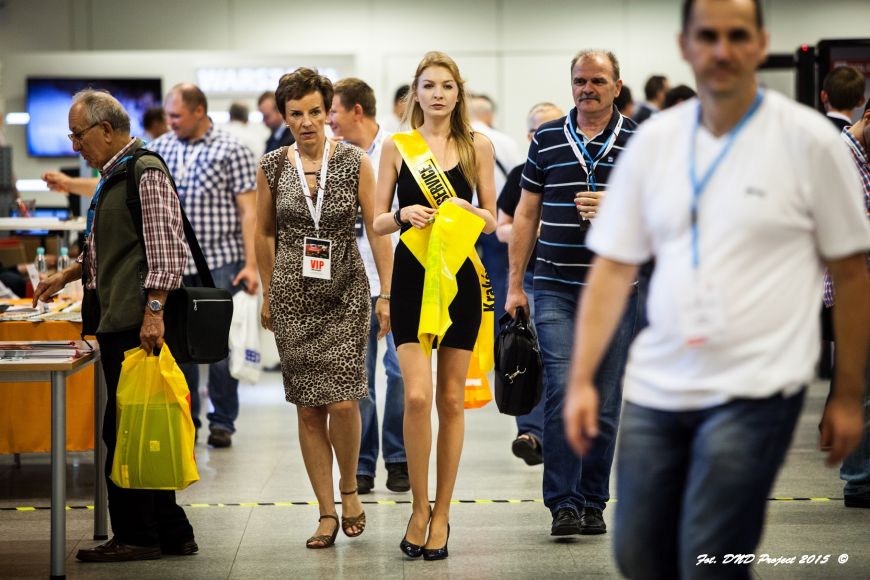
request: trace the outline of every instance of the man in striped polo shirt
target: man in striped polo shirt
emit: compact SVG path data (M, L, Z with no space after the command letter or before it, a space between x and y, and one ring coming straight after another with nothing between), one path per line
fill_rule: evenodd
M613 103L622 86L618 62L613 53L589 50L578 53L571 62L571 84L575 108L565 117L543 124L536 132L522 176L522 195L514 216L513 236L510 248L510 281L505 310L515 316L518 306L528 311L528 298L523 289L523 275L534 246L539 223L540 227L534 277L535 318L545 370L544 476L543 487L544 502L554 516L550 535L601 534L607 531L601 514L609 497L609 479L621 402L621 383L629 345L635 334L638 301L634 291L619 328L596 375L602 407L600 432L591 451L582 459L574 454L565 440L562 408L571 355L574 321L587 272L594 256L585 245L586 232L605 193L611 169L637 125L621 115Z

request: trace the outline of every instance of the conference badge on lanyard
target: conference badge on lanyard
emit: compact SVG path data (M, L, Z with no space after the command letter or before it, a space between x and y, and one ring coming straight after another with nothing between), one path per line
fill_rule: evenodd
M310 237L304 237L303 266L303 276L305 277L329 280L331 277L331 241L329 240Z
M717 285L700 272L700 248L699 203L704 190L714 174L730 150L737 136L760 107L763 99L762 91L758 90L755 99L747 111L727 136L725 143L704 174L699 176L696 165L696 142L701 123L701 107L699 103L692 135L689 164L689 177L692 188L692 201L690 209L691 253L692 260L693 282L681 306L680 327L686 346L695 348L721 341L727 329L727 322L723 300Z
M686 346L692 348L698 348L713 343L724 335L726 328L726 319L721 296L717 286L709 280L697 279L689 287L680 308L680 330Z
M312 195L305 177L301 157L298 150L298 144L294 145L295 163L303 194L314 224L315 236L311 237L306 236L303 241L303 277L331 280L331 240L319 237L319 226L322 215L323 201L328 173L328 166L330 146L330 142L327 138L325 141L321 167L321 178L318 182L316 204L312 201Z

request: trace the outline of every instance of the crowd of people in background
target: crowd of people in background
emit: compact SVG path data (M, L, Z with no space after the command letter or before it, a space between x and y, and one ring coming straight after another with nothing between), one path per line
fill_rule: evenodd
M830 120L759 85L755 73L768 54L762 7L756 0L688 0L683 3L679 49L695 75L696 87L672 86L664 74L650 76L636 105L613 52L583 49L570 59L571 111L543 101L528 109L528 152L495 127L496 104L489 96L469 92L455 62L445 53L428 52L390 105L390 121L378 124L374 90L362 79L331 80L306 67L287 74L256 102L269 136L252 139L247 105L233 104L229 123L217 126L209 116L206 95L192 83L171 88L161 110L145 114L146 142L131 137L123 108L107 93L78 94L70 112L70 140L101 178L84 180L49 171L43 178L56 191L95 196L91 216L98 231L110 198L101 189L126 153L145 146L164 160L144 171L139 191L181 200L218 286L263 296L262 325L275 333L286 400L297 407L299 445L321 516L306 548L333 547L340 529L350 538L363 534L367 521L358 495L373 491L379 454L388 472L387 489L411 493L413 511L399 546L407 558L448 558L451 504L464 438L463 389L482 321L481 283L473 255L459 262L448 330L430 346L438 350L436 370L419 329L427 268L411 250L408 233L430 231L443 212L464 211L482 223L477 247L495 295L495 317L529 315L537 331L544 368L544 396L530 414L517 418L512 453L529 465L543 464L543 500L552 517L551 536L604 534L612 465L619 440L615 548L620 571L633 578L696 578L712 573L695 567L696 554L752 554L761 537L767 494L784 459L818 355L818 327L837 345L835 375L820 432L830 465L842 465L847 507L870 507L870 464L866 423L870 314L867 253L870 248L870 106L861 72L838 66L824 80L821 98ZM132 491L109 488L114 539L77 555L84 561L122 561L196 552L192 530L172 495L155 495L133 509ZM162 333L161 292L200 282L191 266L165 261L168 241L155 241L141 256L149 271L166 270L151 286L158 308L105 298L102 312L126 311L134 329L101 325L97 339L152 346ZM223 361L208 367L209 446L230 448L240 410L237 384ZM87 250L71 268L39 284L34 301L81 275L97 291L117 274L88 251L114 265L114 248L88 230ZM435 202L407 156L402 135L414 138L452 193ZM155 211L145 216L162 240L179 240L177 211ZM378 341L384 337L386 388L380 430L376 402ZM198 368L185 365L196 427L201 427ZM121 351L104 358L111 399ZM433 443L438 457L434 502L427 491ZM307 263L310 246L329 255L324 269ZM341 516L334 509L333 460L338 466ZM724 570L725 577L749 577L744 566ZM439 418L437 437L430 424L433 401Z

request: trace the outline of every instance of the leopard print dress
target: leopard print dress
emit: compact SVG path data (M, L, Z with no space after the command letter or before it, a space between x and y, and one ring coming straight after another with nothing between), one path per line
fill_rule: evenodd
M368 396L365 356L370 327L371 303L366 272L355 241L354 225L357 212L360 162L364 153L357 147L339 142L330 161L321 217L319 237L331 240L331 280L302 277L303 238L315 235L312 217L307 206L294 162L287 159L277 185L277 250L269 294L272 323L280 357L286 401L300 406L313 407L341 401L362 399ZM280 148L263 156L260 163L268 183L273 183L280 156L288 150Z

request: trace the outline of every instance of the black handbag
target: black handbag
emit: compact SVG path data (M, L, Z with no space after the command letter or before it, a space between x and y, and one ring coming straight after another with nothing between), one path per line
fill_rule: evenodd
M533 327L522 308L517 308L516 317L512 319L509 313L504 314L500 320L501 329L496 341L495 350L495 401L500 413L513 416L520 416L530 413L540 400L543 388L543 366L537 337Z
M228 339L233 311L232 295L227 289L216 288L211 273L187 216L181 208L185 237L193 257L202 287L182 287L169 292L164 309L164 339L176 361L180 363L215 363L227 358L229 352ZM153 155L165 164L158 154L144 149L138 149L127 162L127 206L132 215L140 241L144 245L143 225L138 183L135 177L135 163L142 155ZM173 190L178 191L167 168L166 173L172 182Z

